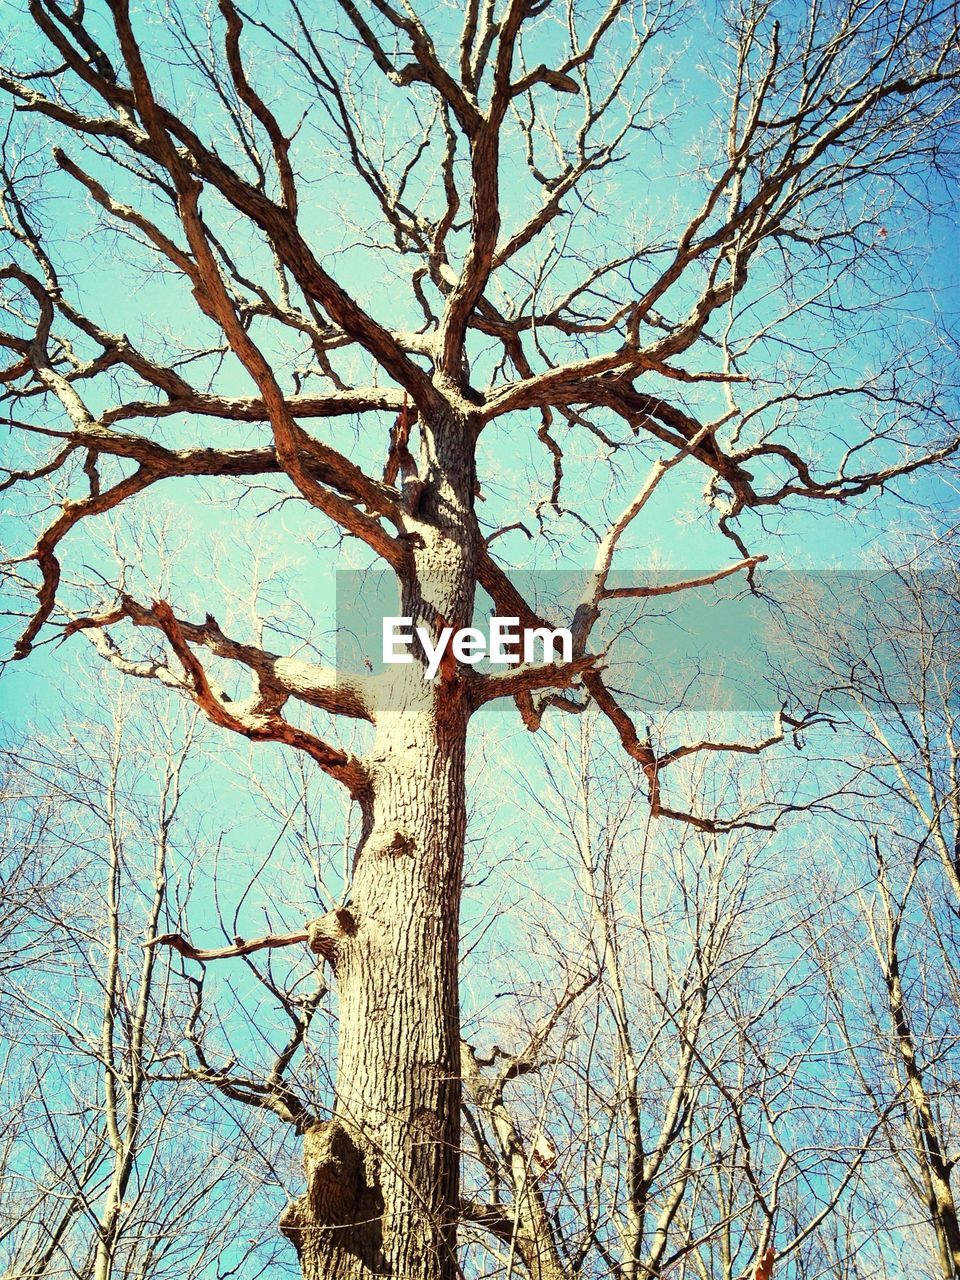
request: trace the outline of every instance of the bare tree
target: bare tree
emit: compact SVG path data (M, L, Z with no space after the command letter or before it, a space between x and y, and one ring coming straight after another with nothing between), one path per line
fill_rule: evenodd
M820 608L815 620L798 608L794 618L809 677L820 686L820 706L830 719L856 775L843 828L857 854L845 872L846 898L856 910L825 910L817 949L828 983L837 1026L867 1103L881 1119L892 1167L907 1196L907 1215L929 1224L937 1274L951 1280L960 1273L960 1229L954 1183L958 1133L954 1080L958 1049L957 923L960 918L960 878L958 874L958 679L957 576L950 543L939 539L894 564L839 584L847 602L827 626Z
M873 1174L882 1188L876 1192L891 1243L900 1237L905 1257L930 1259L931 1273L950 1280L957 1275L958 1214L953 1185L957 1131L953 1076L957 1056L955 966L938 923L923 905L919 879L924 866L916 845L884 849L865 824L858 834L867 856L847 869L859 884L818 920L816 949L829 990L830 1021L853 1069L863 1100L879 1121L885 1154ZM846 830L855 847L854 822Z
M959 74L956 6L938 2L776 9L762 0L720 14L719 39L698 6L616 0L600 10L528 0L469 0L461 13L343 0L315 16L291 1L255 15L220 0L215 14L30 0L0 77L13 113L2 156L5 191L6 420L24 446L4 482L41 530L34 545L12 549L11 579L36 593L14 651L22 659L46 638L82 634L119 671L167 685L227 731L301 752L344 788L361 813L350 900L302 930L335 973L340 1013L336 1099L331 1120L312 1119L305 1132L307 1190L283 1218L306 1276L445 1279L456 1274L461 1095L458 934L466 821L465 752L470 717L497 699L513 699L531 731L552 711L596 707L644 782L652 812L720 835L739 814L685 811L664 792L671 767L702 753L758 750L783 738L785 718L759 740L652 742L604 669L609 611L657 590L642 581L619 587L611 573L668 501L699 505L736 553L672 589L692 589L759 564L745 520L797 503L847 503L948 455L958 444L923 327L886 325L864 345L860 324L898 290L898 259L887 224L904 227L917 205L935 213L951 163ZM559 538L592 557L595 571L571 616L572 659L485 675L451 658L430 681L419 663L348 679L317 660L316 646L228 631L212 612L194 621L175 575L120 538L130 568L107 581L68 559L108 512L123 518L176 480L186 500L216 481L268 510L294 500L300 529L326 525L396 577L400 612L433 635L470 625L480 587L501 615L546 625L510 570L534 521L545 552ZM94 288L109 249L148 276L139 317L122 270L112 297ZM699 141L663 151L679 93L672 62L688 96L712 95L688 128ZM527 434L543 448L549 471L527 516L527 480L510 465ZM70 252L49 200L68 191L72 218L93 237ZM682 24L710 45L708 74L683 54ZM605 480L570 474L585 445L601 458ZM158 311L175 316L174 332L156 332ZM696 469L702 500L680 481ZM249 697L226 692L248 677Z
M24 805L23 780L15 766L16 750L8 744L0 758L0 796L3 817L0 826L0 900L0 999L7 1000L18 972L38 969L58 951L60 926L69 916L68 897L72 883L84 869L68 859L63 845L57 838L58 803L52 794L31 795Z
M933 853L939 865L944 899L960 912L960 717L958 698L960 675L960 589L955 540L936 540L930 552L923 545L902 564L889 563L857 579L839 584L848 599L829 627L803 616L798 632L804 663L819 685L820 704L834 723L854 735L857 762L885 816L885 826L895 831L897 822L907 825L922 849ZM827 598L836 602L835 590Z
M117 701L112 713L75 726L84 742L50 744L35 737L8 747L6 794L10 826L18 835L43 833L30 893L9 900L24 915L6 942L18 961L4 966L6 1061L4 1075L3 1207L0 1230L6 1276L20 1280L48 1280L60 1276L201 1276L225 1256L268 1265L273 1248L249 1222L246 1247L234 1238L225 1206L242 1202L243 1187L234 1170L223 1132L197 1112L197 1086L179 1069L180 1011L166 951L142 946L170 917L169 887L181 879L182 846L187 843L180 809L194 738L193 728L153 723L148 741L136 727L133 709ZM251 1193L263 1199L263 1187L255 1183Z
M635 784L605 766L589 717L579 743L553 742L547 793L529 800L539 808L538 828L578 888L572 902L564 878L545 886L526 904L535 960L519 967L508 935L488 947L495 970L497 949L516 1000L513 1019L478 1019L475 1042L464 1046L469 1190L464 1207L470 1219L495 1237L477 1274L509 1274L514 1267L538 1277L605 1275L633 1279L678 1274L739 1280L772 1269L817 1275L826 1222L860 1200L865 1165L873 1159L883 1118L864 1108L851 1072L843 1082L843 1053L828 1051L834 1030L824 978L804 937L830 909L797 885L788 840L757 832L658 831L638 801ZM864 1241L855 1214L840 1230L844 1251L855 1251ZM725 781L730 788L747 782L735 766ZM690 786L717 785L699 769ZM829 1098L824 1098L824 1068L831 1071Z

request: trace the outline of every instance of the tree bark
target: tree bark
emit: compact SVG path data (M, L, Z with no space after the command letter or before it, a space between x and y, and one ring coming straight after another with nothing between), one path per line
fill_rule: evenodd
M928 1210L936 1239L939 1264L944 1280L960 1280L960 1218L951 1183L952 1164L946 1158L943 1136L938 1125L916 1053L913 1034L902 985L895 933L891 931L887 963L884 976L897 1043L905 1069L908 1093L913 1109L910 1126Z
M289 1206L280 1225L297 1249L306 1280L356 1280L386 1275L401 1280L450 1280L459 1274L456 1259L460 1107L458 929L466 819L465 750L469 708L463 681L454 664L442 664L436 680L426 681L421 664L392 667L385 674L372 749L365 759L370 788L362 803L365 833L356 858L351 906L338 914L338 929L313 943L335 968L339 998L338 1082L334 1117L305 1133L306 1194ZM410 517L411 570L401 577L401 613L432 629L470 624L478 538L473 513L472 435L468 421L453 418L423 433L421 508Z

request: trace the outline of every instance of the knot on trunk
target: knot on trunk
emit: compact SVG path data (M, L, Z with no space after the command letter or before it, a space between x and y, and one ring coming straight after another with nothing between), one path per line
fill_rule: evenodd
M307 924L307 939L310 949L328 962L335 971L337 967L340 946L343 940L356 935L357 927L355 918L349 909L342 907L328 913Z
M400 830L395 830L383 850L384 855L396 857L413 856L416 849L416 844L414 838Z
M315 1223L332 1225L342 1224L353 1216L364 1186L363 1156L347 1129L338 1122L329 1122L308 1130L304 1137L304 1163L308 1187L307 1196Z
M288 1204L280 1219L280 1230L293 1244L304 1265L304 1274L328 1277L381 1274L383 1199L373 1173L349 1130L339 1120L315 1124L304 1133L304 1163L307 1185L306 1194Z
M363 846L363 856L371 861L380 858L391 858L412 857L416 855L416 840L412 835L398 828L373 831Z

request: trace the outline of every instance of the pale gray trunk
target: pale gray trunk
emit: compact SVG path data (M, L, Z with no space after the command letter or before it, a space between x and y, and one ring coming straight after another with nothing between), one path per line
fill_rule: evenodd
M307 1193L287 1208L281 1227L297 1248L305 1280L359 1280L376 1275L404 1280L450 1280L459 1274L456 1259L456 1207L458 1203L460 1083L459 1052L458 926L466 816L464 773L468 707L461 676L446 668L430 683L416 665L392 668L384 690L373 747L366 759L371 782L364 806L365 836L357 855L350 912L333 954L341 1012L335 1118L304 1135ZM424 514L411 517L412 570L402 585L401 611L420 625L468 625L472 615L477 537L473 514L472 437L466 422L445 423L445 433L428 433L424 448L426 481Z

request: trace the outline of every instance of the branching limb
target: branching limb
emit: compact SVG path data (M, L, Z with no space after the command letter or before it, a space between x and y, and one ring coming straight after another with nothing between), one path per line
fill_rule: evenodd
M184 671L181 677L167 667L151 663L130 665L112 642L101 642L96 646L107 660L132 674L158 678L188 695L212 722L252 740L283 743L306 753L326 772L344 785L355 799L363 793L367 784L366 771L358 758L329 745L321 739L293 725L279 713L289 693L265 684L249 703L237 703L212 685L203 666L190 648L184 628L167 602L158 601L148 608L124 595L115 611L95 618L79 619L72 624L73 629L91 631L95 637L105 635L105 628L127 618L136 625L156 628L163 633ZM216 649L216 623L194 630L200 641ZM349 706L351 699L348 693L344 704ZM266 655L250 660L260 662ZM354 701L354 711L361 709Z

